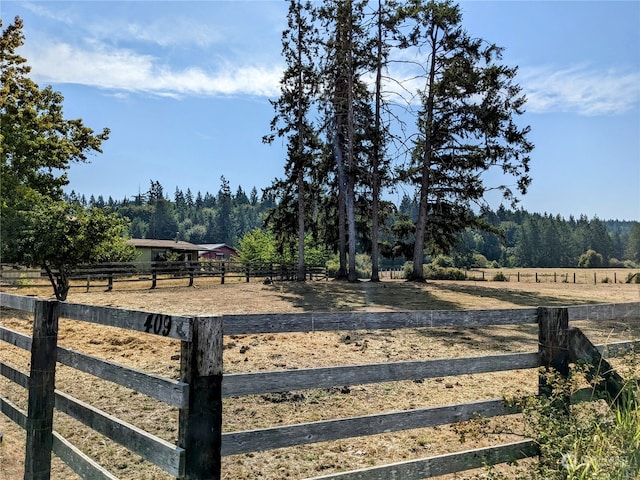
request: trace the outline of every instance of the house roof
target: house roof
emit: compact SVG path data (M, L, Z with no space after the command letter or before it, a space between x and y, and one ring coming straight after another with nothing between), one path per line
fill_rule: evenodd
M229 246L224 243L218 243L216 244L200 244L199 247L201 247L201 250L208 250L206 251L217 250L223 248L227 248L234 251L236 250L233 247Z
M138 248L159 248L186 251L200 251L202 247L191 243L183 241L167 240L145 239L130 239L126 242Z

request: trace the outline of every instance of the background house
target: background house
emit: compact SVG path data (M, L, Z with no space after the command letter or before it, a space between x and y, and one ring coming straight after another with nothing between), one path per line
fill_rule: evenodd
M138 255L135 261L141 262L164 261L168 259L172 259L180 261L198 260L199 251L202 250L200 246L183 241L169 240L143 239L131 239L127 241L136 248Z
M220 244L205 244L199 245L200 249L200 258L212 260L228 260L239 256L238 252L234 248L222 243Z

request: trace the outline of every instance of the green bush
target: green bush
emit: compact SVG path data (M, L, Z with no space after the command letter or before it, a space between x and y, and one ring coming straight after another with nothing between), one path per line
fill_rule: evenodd
M615 258L611 258L608 263L610 268L625 268L625 263Z
M26 274L20 274L20 276L16 281L16 285L20 287L29 287L34 285L34 281L32 279L28 278Z
M496 480L518 479L543 480L625 480L636 479L640 466L640 403L638 397L640 392L637 380L628 382L618 398L619 402L599 400L595 390L586 393L588 400L579 402L577 398L583 386L589 383L593 386L602 379L598 377L587 383L588 367L572 365L567 379L553 372L546 373L546 382L550 389L549 396L528 396L513 400L506 400L508 404L520 406L525 424L524 435L534 441L540 452L539 462L518 468L507 476L488 465L485 478ZM489 434L509 433L489 431L487 419L479 418L455 427L462 443L468 438L481 438ZM568 405L569 398L575 399ZM638 362L634 357L631 362Z
M450 267L454 267L454 262L452 257L451 256L443 255L438 255L431 263L432 266L446 268Z
M473 256L473 267L480 268L486 268L490 265L487 259L484 255L478 253L474 253Z
M406 262L404 263L403 268L403 276L405 279L410 278L413 272L413 266L412 262Z
M604 266L603 260L603 256L595 251L590 249L580 256L578 263L578 267L583 268L600 268Z
M456 268L443 268L435 266L432 264L425 267L425 278L433 280L466 280L466 276L464 272Z
M366 254L356 254L356 269L357 277L363 279L371 277L372 267L371 257Z
M357 278L363 279L370 278L372 269L372 266L370 256L365 254L356 254L356 270ZM326 261L327 273L329 277L335 277L339 269L339 256L335 253Z
M328 259L326 264L327 270L327 275L330 277L335 277L339 269L339 259L338 255L333 255Z
M510 279L501 272L497 272L493 277L493 279L491 280L498 282L508 282L509 280Z

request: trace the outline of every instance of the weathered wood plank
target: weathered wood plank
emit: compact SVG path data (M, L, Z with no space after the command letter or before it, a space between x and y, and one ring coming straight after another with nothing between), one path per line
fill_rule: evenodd
M595 304L575 306L567 306L570 321L583 320L612 320L632 318L640 318L640 302L634 302L630 303L602 304Z
M325 331L392 329L434 327L471 327L495 325L507 325L535 323L537 319L537 309L532 308L505 310L466 310L432 311L380 312L320 312L277 314L240 314L223 316L224 330L225 335L240 334L271 333Z
M0 340L11 344L15 346L24 350L30 351L32 344L32 340L30 336L20 333L5 327L0 326Z
M55 373L57 350L58 318L58 303L54 301L38 301L35 306L32 340L28 395L28 408L26 430L25 480L46 480L50 478L53 419L55 380Z
M34 312L35 310L36 298L32 297L5 293L0 291L0 306L28 312Z
M508 406L501 400L484 401L430 408L402 411L299 424L287 426L228 433L222 434L222 455L232 455L321 442L356 437L448 424L471 419L478 415L488 418L516 413L520 410L515 406Z
M316 477L307 480L391 480L395 479L410 480L417 480L449 474L482 467L486 465L493 465L535 456L538 454L536 445L530 439L517 442L447 454L439 456L385 465L347 472Z
M161 468L173 476L180 477L184 472L184 450L164 440L157 437L85 403L59 391L56 391L55 402L56 408L96 431L122 445Z
M539 344L540 366L544 367L546 371L553 370L565 377L569 374L568 337L567 333L568 327L568 312L566 308L555 308L539 307ZM548 385L546 373L542 371L539 375L539 393L543 395L550 394L551 387Z
M191 329L189 317L167 315L155 313L117 308L76 304L60 302L60 316L64 318L83 321L148 333L186 341L191 341Z
M623 356L630 352L635 352L640 350L640 341L625 341L621 342L616 342L605 344L600 344L595 346L601 354L605 357L612 358Z
M623 402L627 399L621 394L625 384L624 380L602 356L598 350L580 329L573 327L568 329L569 358L573 362L584 362L588 368L586 374L587 381L591 382L597 377L604 379L594 387L598 393L606 392L611 400L618 402Z
M185 479L190 480L210 479L221 480L222 390L223 368L223 334L221 317L209 317L205 318L195 318L193 322L193 342L182 342L181 353L181 380L190 386L188 408L179 410L179 436L178 445L186 451L185 466Z
M29 376L25 373L8 365L3 362L0 362L0 375L1 375L7 378L11 381L19 385L24 388L28 388L29 382Z
M14 404L8 399L0 396L0 412L5 415L11 420L23 429L26 429L27 421L27 415L23 412Z
M540 365L537 351L529 353L509 354L480 357L473 357L406 362L395 362L338 367L330 367L235 374L228 374L223 377L222 393L225 397L317 388L326 388L338 386L376 383L405 380L410 380L492 372L510 370L536 368Z
M53 452L84 480L117 480L119 479L82 452L76 447L54 430L53 435Z
M182 382L166 379L162 377L87 355L62 347L58 347L58 362L84 372L137 391L175 407L184 408L188 405L188 385Z

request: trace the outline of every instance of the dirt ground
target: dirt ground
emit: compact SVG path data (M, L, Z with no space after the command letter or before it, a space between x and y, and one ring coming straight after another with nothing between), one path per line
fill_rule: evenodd
M119 307L163 313L195 315L321 311L384 311L517 308L595 303L640 302L640 284L600 284L488 282L431 282L419 285L402 281L346 283L327 281L265 284L258 282L231 281L221 285L214 279L200 279L194 288L184 287L185 281L164 281L154 290L143 284L116 284L114 291L105 292L103 288L74 288L69 295L68 302ZM226 373L435 358L447 358L537 350L537 331L534 325L478 329L427 329L363 332L327 332L225 336L224 364ZM224 399L224 431L233 431L488 399L532 393L538 388L536 371L513 371L501 373L430 379L374 385L358 385ZM224 479L262 479L305 478L520 439L521 427L515 417L494 420L481 440L460 443L456 430L448 426L351 439L228 457L223 458ZM170 339L61 319L58 343L75 350L170 378L178 378L180 344ZM138 393L61 366L56 374L58 389L173 443L177 436L177 411ZM121 479L167 479L172 477L116 444L58 412L53 427ZM0 480L23 478L24 433L0 414L0 431L5 435L0 447ZM623 322L579 322L595 344L640 338L640 318ZM4 310L0 319L2 326L30 334L30 315ZM27 353L3 343L0 360L28 372L29 365ZM0 393L26 411L25 393L21 388L0 377ZM55 457L53 479L78 478ZM49 297L49 289L3 288L9 293ZM446 478L472 478L478 471ZM637 377L638 372L624 372Z

